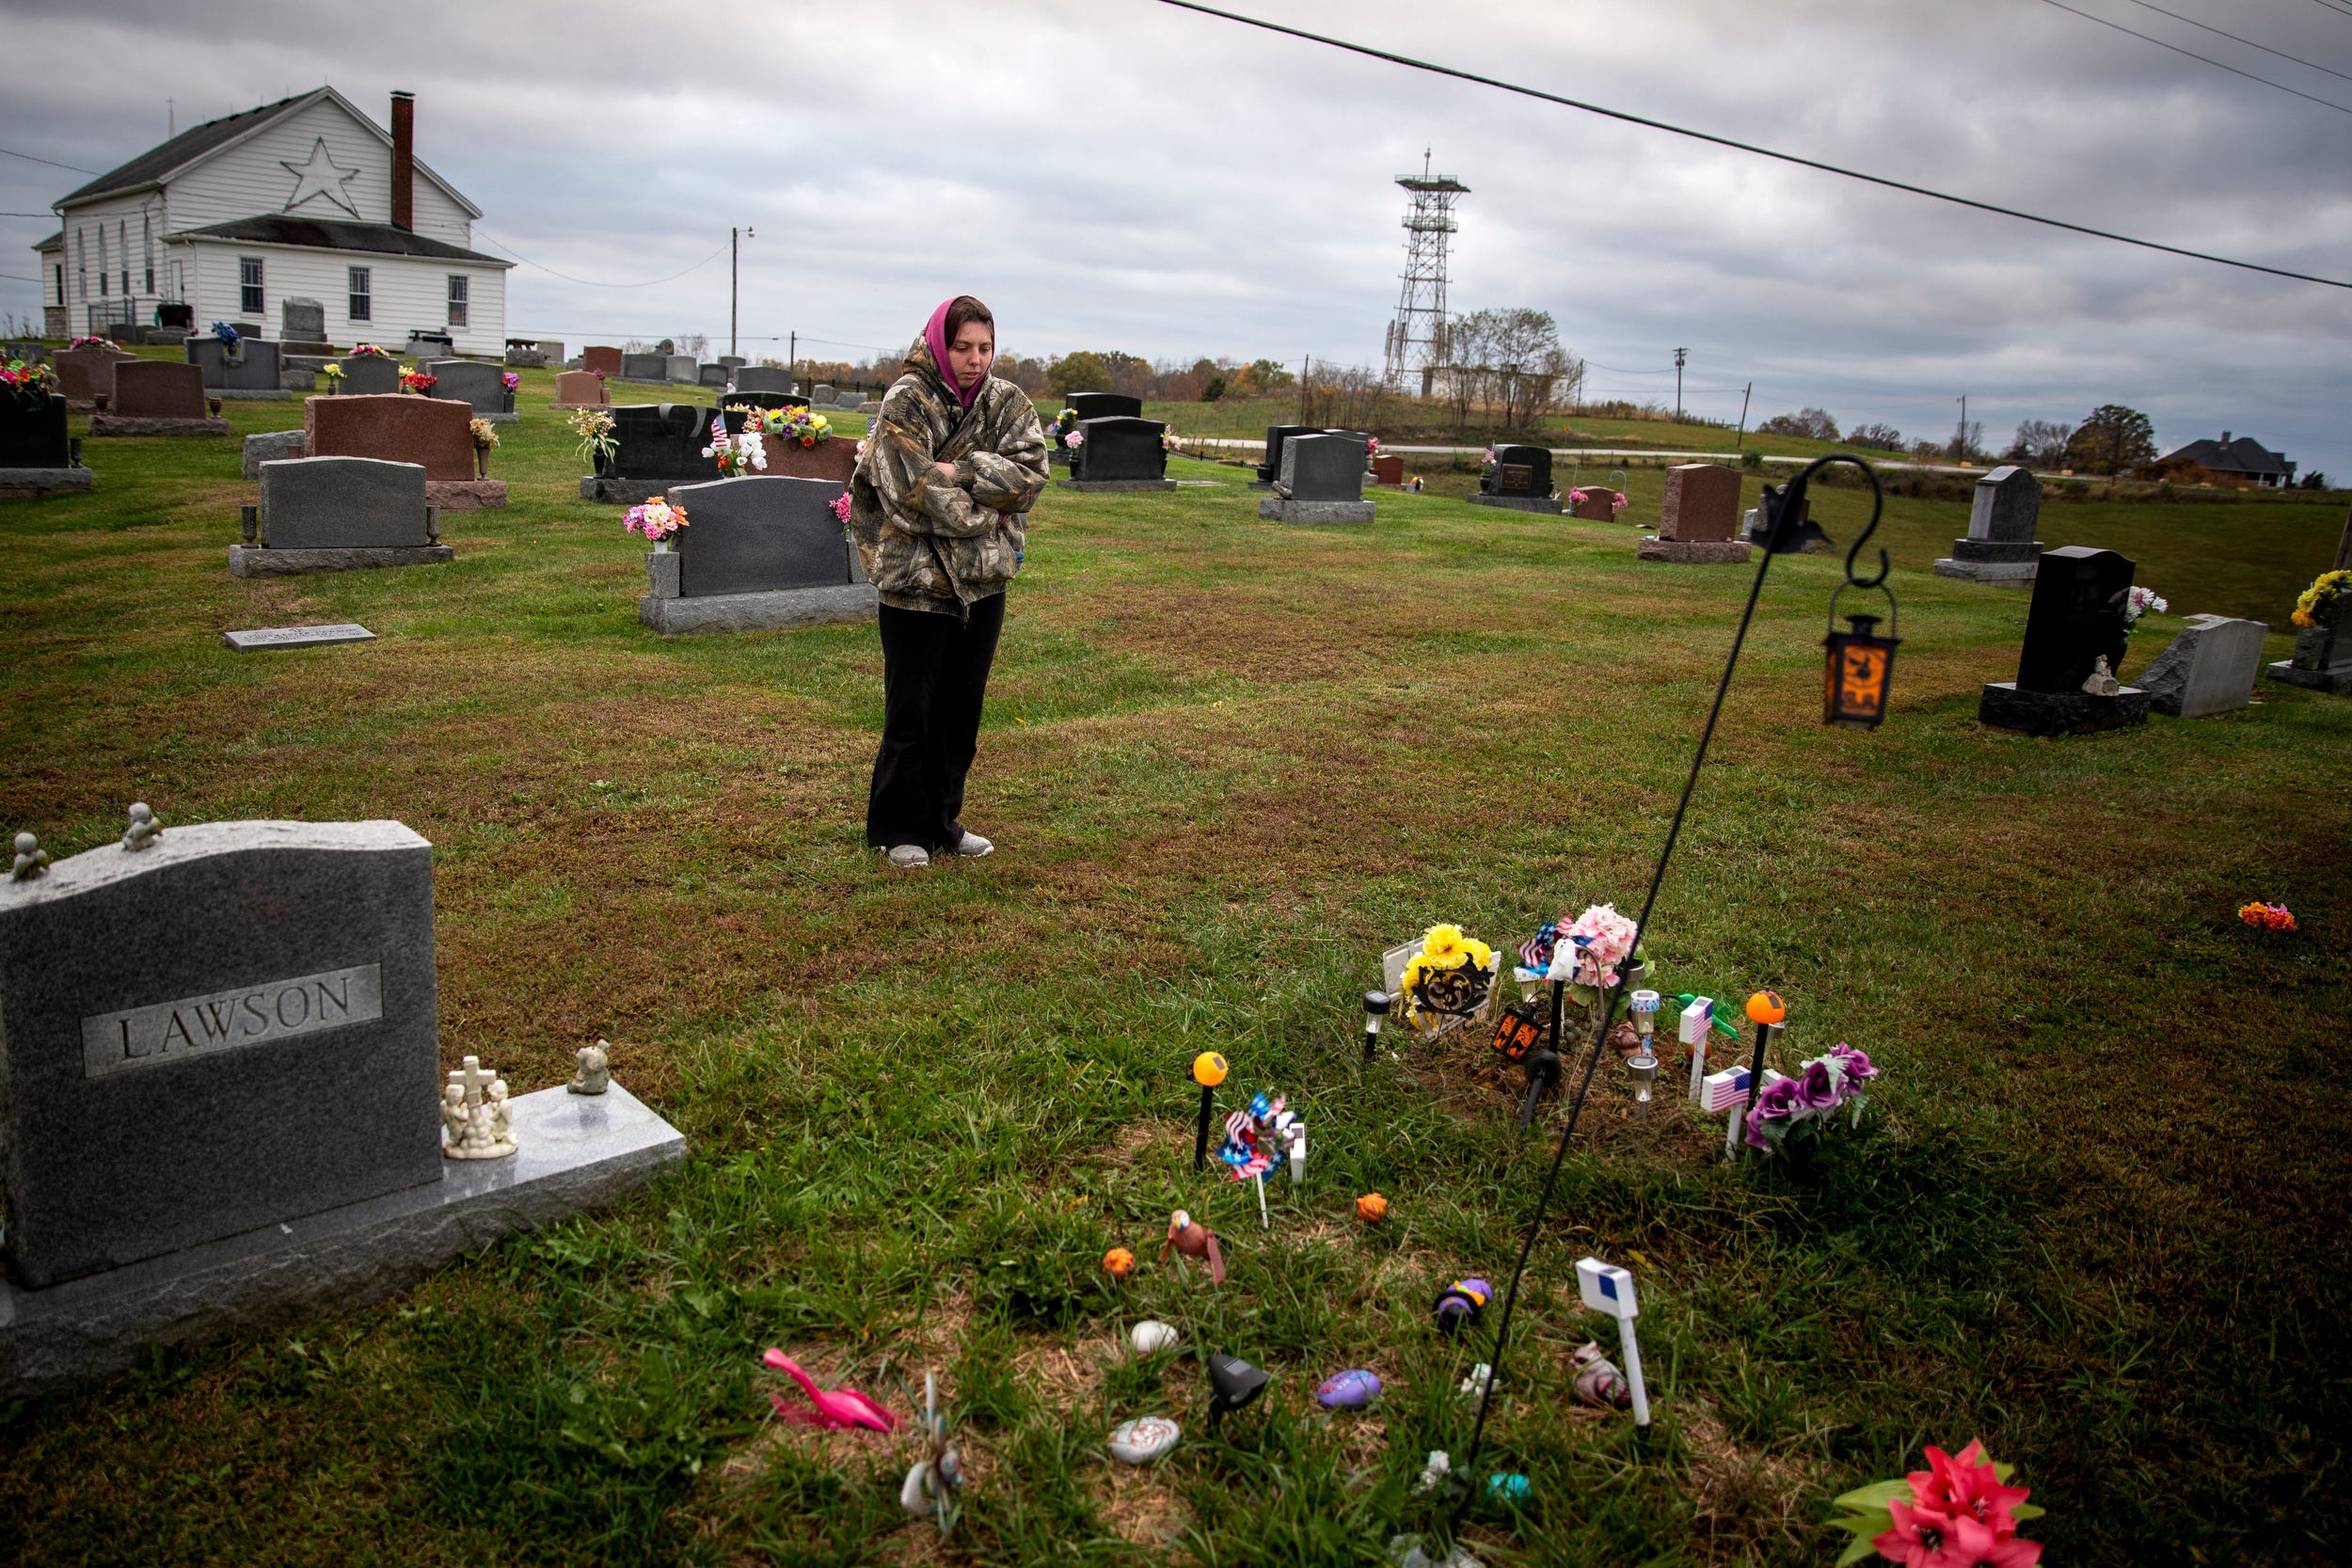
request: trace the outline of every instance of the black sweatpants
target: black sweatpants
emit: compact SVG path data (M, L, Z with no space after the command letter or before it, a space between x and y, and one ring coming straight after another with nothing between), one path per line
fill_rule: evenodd
M884 657L884 721L869 793L866 836L869 846L886 847L914 843L934 851L952 849L961 839L961 814L966 777L974 758L986 689L1004 618L1006 597L1002 593L970 606L968 617L880 606L880 635Z

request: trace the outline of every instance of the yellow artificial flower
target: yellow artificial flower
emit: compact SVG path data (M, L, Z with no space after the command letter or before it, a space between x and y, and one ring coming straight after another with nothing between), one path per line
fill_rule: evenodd
M1464 936L1458 925L1443 924L1429 927L1424 934L1422 953L1436 967L1452 968L1458 964L1467 951Z
M1464 947L1474 966L1483 969L1489 966L1495 953L1491 946L1474 939L1465 939Z

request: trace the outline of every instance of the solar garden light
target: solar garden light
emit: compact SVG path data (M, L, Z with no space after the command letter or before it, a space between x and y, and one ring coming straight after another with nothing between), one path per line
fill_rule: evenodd
M1534 1052L1524 1064L1529 1082L1518 1120L1519 1131L1524 1132L1528 1129L1544 1094L1560 1077L1562 1069L1561 1059L1555 1052L1548 1049Z
M1363 1058L1367 1063L1373 1059L1385 1017L1391 1010L1392 999L1386 991L1369 990L1364 993L1362 1003L1365 1015Z
M1229 1065L1220 1053L1205 1052L1196 1057L1192 1066L1192 1076L1201 1088L1196 1144L1196 1174L1204 1167L1214 1103L1215 1089L1228 1076Z
M1268 1382L1267 1373L1249 1363L1230 1355L1219 1354L1211 1356L1209 1368L1212 1394L1209 1409L1212 1426L1228 1414L1243 1409L1258 1398Z
M1661 999L1660 993L1652 990L1644 989L1632 991L1629 999L1629 1011L1639 1035L1642 1052L1649 1052Z
M1645 1050L1627 1059L1627 1066L1633 1080L1638 1114L1645 1116L1652 1097L1652 1087L1658 1072L1659 1061L1655 1055Z
M1581 1296L1585 1307L1614 1317L1619 1324L1625 1371L1631 1397L1633 1413L1638 1428L1646 1429L1651 1422L1635 1327L1638 1307L1633 1279L1629 1271L1589 1257L1579 1260L1577 1267Z

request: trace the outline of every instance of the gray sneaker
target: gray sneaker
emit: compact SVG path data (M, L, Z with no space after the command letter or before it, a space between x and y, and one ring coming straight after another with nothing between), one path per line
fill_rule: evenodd
M953 851L959 856L968 858L983 857L993 852L994 847L991 841L966 830Z
M930 857L927 849L916 844L901 844L891 847L886 854L889 863L898 869L915 869L928 866Z

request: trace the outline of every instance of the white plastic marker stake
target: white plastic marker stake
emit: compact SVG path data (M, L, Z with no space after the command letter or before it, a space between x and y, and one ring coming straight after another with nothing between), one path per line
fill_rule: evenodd
M1692 1051L1692 1065L1687 1097L1695 1101L1700 1100L1702 1083L1705 1078L1708 1038L1712 1018L1713 999L1702 996L1696 998L1680 1015L1678 1039Z
M1291 1132L1288 1153L1288 1164L1292 1184L1295 1187L1303 1183L1306 1156L1306 1135L1303 1122L1294 1123Z
M1710 1114L1728 1113L1724 1148L1727 1158L1737 1154L1736 1141L1743 1119L1742 1114L1749 1098L1749 1069L1743 1067L1733 1067L1707 1076L1701 1083L1699 1099L1702 1110Z
M1627 1270L1588 1257L1579 1260L1577 1267L1581 1300L1588 1308L1613 1316L1619 1322L1623 1357L1637 1426L1645 1428L1651 1423L1635 1328L1638 1306L1632 1275Z
M1264 1186L1264 1173L1261 1171L1255 1175L1258 1200L1261 1212L1262 1229L1270 1229L1270 1221L1268 1217Z

